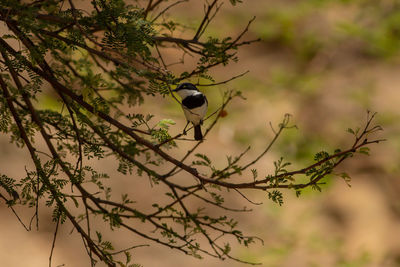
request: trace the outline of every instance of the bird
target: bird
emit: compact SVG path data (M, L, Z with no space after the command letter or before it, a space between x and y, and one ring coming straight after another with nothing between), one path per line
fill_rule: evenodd
M179 85L173 91L177 93L182 99L181 103L187 123L183 131L184 134L186 134L186 128L190 122L194 127L194 139L198 141L203 140L203 136L201 130L201 125L206 114L207 113L208 103L206 96L201 92L198 89L194 84L186 82Z

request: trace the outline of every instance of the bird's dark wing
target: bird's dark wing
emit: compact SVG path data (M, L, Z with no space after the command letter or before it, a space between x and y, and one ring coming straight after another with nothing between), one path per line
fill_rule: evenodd
M187 96L187 97L183 99L182 103L186 108L191 109L202 106L206 101L207 103L206 97L202 94L193 94L195 95Z

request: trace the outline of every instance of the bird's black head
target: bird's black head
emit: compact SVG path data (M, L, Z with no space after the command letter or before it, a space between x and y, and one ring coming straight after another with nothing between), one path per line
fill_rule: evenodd
M198 91L197 87L191 83L183 83L179 85L178 85L176 89L172 91L177 92L178 92L178 91L186 89L187 90L191 90Z

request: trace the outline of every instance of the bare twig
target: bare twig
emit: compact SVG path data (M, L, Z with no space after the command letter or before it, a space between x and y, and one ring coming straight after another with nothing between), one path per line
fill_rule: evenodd
M204 27L209 19L210 13L216 4L217 4L218 0L213 0L213 2L209 5L208 6L205 15L196 32L193 38L193 40L198 40Z
M49 267L52 267L52 259L55 246L56 239L58 231L59 224L60 220L60 217L57 218L57 219L55 231L54 232L52 244L49 258Z

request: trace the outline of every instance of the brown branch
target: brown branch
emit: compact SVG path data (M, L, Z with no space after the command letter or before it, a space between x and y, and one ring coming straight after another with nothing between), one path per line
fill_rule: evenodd
M54 159L60 166L70 179L73 184L82 189L80 185L78 185L66 165L65 165L52 144L49 137L44 128L39 117L36 112L28 96L24 90L17 75L10 62L7 55L4 50L4 46L1 46L1 53L4 59L7 64L12 77L29 110L32 119L39 128L41 134ZM77 230L88 243L93 252L103 261L111 266L113 266L107 257L97 246L76 221L74 217L68 210L58 196L58 192L47 178L42 180L51 192L56 201L58 206L66 215ZM20 120L17 122L18 114L14 111L13 115L16 120L17 124L24 141L28 148L39 175L44 179L46 176L35 153L35 150L31 144L27 136ZM3 92L6 96L10 97L7 87L0 75L0 82L2 86ZM10 111L13 106L11 101L11 102ZM21 33L15 29L17 34ZM29 44L29 40L24 41ZM0 41L4 41L1 38Z
M247 74L248 72L249 74L249 70L246 71L238 75L232 77L226 80L220 82L208 84L195 84L202 87L214 86L228 83L231 81L241 77Z
M144 19L146 19L148 15L148 13L156 8L163 0L156 0L158 1L153 4L153 0L149 0L149 2L144 12L143 13Z
M204 16L202 21L199 26L193 38L193 40L198 40L202 31L203 31L203 28L209 18L210 13L211 11L218 1L219 0L214 0L209 6L208 4L207 10Z
M30 231L31 230L31 226L27 227L22 220L13 207L10 205L9 207L12 211L20 223L24 228L26 231ZM2 198L6 203L10 202L8 201L10 200L5 197L0 193L0 198ZM1 84L2 82L3 81L0 81ZM3 86L2 84L0 85Z
M55 246L56 239L58 231L60 219L60 217L57 218L57 219L55 231L54 232L52 244L49 258L49 267L53 266L52 265L52 259Z
M159 13L159 14L154 17L151 21L153 23L161 16L170 9L175 6L181 3L189 1L187 0L180 0L178 1L177 1L171 4L165 8L160 12Z

